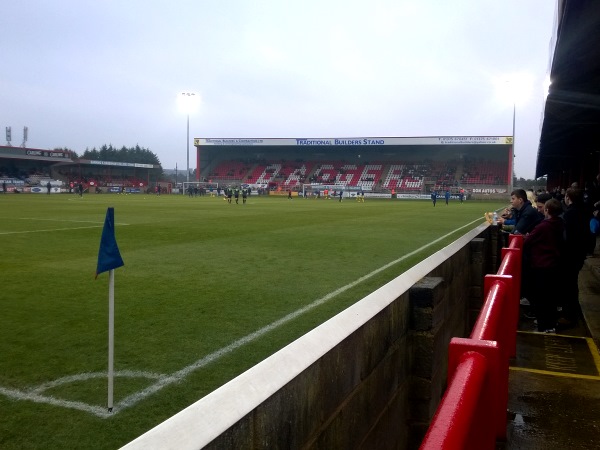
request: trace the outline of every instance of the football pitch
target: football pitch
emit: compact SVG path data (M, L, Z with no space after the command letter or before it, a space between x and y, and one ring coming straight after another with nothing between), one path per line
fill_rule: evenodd
M370 293L484 221L483 212L506 206L501 202L439 202L434 209L430 201L410 200L333 200L251 196L246 204L230 204L216 197L90 194L81 197L67 194L54 195L0 194L0 245L1 251L0 319L0 449L67 448L115 449L142 434ZM106 207L114 207L116 238L125 266L115 270L115 352L114 411L107 413L108 274L94 278Z

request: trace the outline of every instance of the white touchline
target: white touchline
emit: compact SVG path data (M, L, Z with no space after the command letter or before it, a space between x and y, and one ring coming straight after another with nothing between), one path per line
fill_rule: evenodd
M21 217L23 218L18 218L18 220L22 220L43 221L47 221L66 222L87 223L103 224L103 222L101 221L87 221L81 220L61 219L41 218Z
M103 225L103 221L80 220L62 219L39 218L17 218L17 220L22 220L43 221L68 222L79 223L90 223ZM130 224L122 223L115 223L115 225L128 225Z
M30 233L49 232L58 231L75 230L82 229L97 228L101 228L104 226L102 225L97 225L93 226L78 227L60 228L50 229L38 230L20 231L0 232L0 235L4 235L21 234Z
M115 372L115 377L140 377L157 379L152 385L127 397L115 404L112 412L108 412L106 407L90 405L80 402L63 400L39 394L46 389L73 381L80 381L92 378L106 377L107 373L99 372L68 376L25 391L0 387L0 394L12 398L56 405L88 412L100 418L112 417L119 412L134 405L165 387L181 381L191 373L251 342L307 312L325 303L336 296L356 286L362 282L420 252L459 231L481 221L480 217L406 254L399 258L384 265L348 284L333 291L305 306L258 330L237 340L218 350L171 374L164 375L130 371Z
M64 231L84 229L95 228L103 228L103 223L98 225L80 227L58 228L50 229L36 230L16 231L4 232L0 232L0 236L1 235L24 234L29 233L50 232L57 231ZM115 225L129 226L131 224L120 223ZM96 221L91 223L97 223Z

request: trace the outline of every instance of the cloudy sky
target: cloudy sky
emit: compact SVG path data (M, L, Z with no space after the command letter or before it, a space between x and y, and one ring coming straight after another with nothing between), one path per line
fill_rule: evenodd
M512 136L514 98L516 106L516 176L533 178L556 7L556 0L359 0L53 0L11 0L3 3L0 18L0 53L4 64L0 76L0 128L12 126L12 145L21 145L23 126L29 127L28 148L69 148L78 152L108 144L118 147L139 145L157 154L164 168L186 168L186 115L177 104L181 92L196 92L200 101L195 113L190 114L190 141L195 137L386 137L423 136ZM2 132L0 144L6 143Z

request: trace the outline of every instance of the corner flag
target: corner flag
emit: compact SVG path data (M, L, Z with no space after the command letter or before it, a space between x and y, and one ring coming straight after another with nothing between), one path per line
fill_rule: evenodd
M120 254L115 237L114 226L114 208L108 207L101 238L97 264L96 277L101 273L123 266L124 263Z
M109 271L109 305L108 348L108 411L112 413L113 407L114 381L114 269L123 266L124 264L116 242L114 228L114 208L108 207L101 238L96 274L96 278L101 273Z

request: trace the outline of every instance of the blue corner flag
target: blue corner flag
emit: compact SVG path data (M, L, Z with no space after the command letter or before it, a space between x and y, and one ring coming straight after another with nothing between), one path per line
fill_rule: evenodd
M123 266L124 263L120 254L115 237L114 224L114 208L108 207L106 216L102 233L98 256L98 260L96 274L96 278L101 273Z

